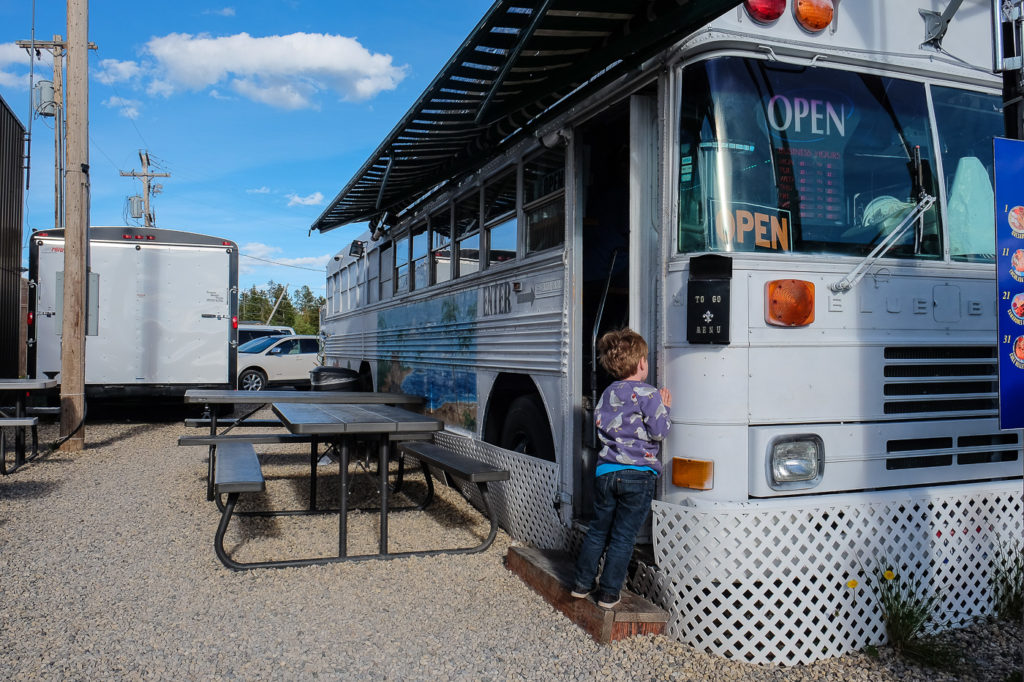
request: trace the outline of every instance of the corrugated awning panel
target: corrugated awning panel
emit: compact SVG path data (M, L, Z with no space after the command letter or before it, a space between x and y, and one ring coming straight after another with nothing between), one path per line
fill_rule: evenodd
M696 29L740 2L733 0L498 0L393 130L310 228L323 232L348 223L370 219L387 211L396 214L440 183L485 161L500 146L557 112L566 97L602 71L607 78Z

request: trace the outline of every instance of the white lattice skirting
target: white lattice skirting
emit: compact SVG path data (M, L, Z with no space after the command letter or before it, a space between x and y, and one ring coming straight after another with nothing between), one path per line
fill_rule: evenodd
M489 498L497 513L500 525L516 540L540 548L565 548L568 543L568 530L562 525L554 505L557 495L557 470L555 462L547 462L445 431L434 434L435 443L478 460L510 470L510 477L508 481L489 484ZM462 494L479 508L481 504L476 486L456 481Z
M1001 543L1022 539L1022 500L1021 481L830 497L825 501L788 500L735 505L682 506L655 501L653 508L654 567L641 565L631 586L670 612L669 636L703 651L748 662L793 665L833 657L886 641L884 627L871 591L869 575L886 557L939 593L940 615L936 629L991 612L994 606L991 585L992 561ZM856 589L847 586L851 579L858 582Z

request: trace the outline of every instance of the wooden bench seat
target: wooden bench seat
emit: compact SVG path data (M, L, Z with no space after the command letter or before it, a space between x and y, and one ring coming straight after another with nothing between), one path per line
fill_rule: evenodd
M427 485L427 493L419 508L424 508L433 500L434 490L430 467L443 471L446 474L476 485L480 493L484 513L490 522L490 532L482 543L474 547L440 550L415 553L420 555L427 554L474 553L486 550L494 541L498 528L497 514L489 503L487 486L489 482L509 481L510 475L508 470L502 469L430 442L422 441L407 441L398 445L401 455L413 457L420 462Z

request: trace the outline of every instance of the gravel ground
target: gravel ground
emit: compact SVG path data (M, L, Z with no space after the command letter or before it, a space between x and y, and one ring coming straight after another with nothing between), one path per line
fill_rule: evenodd
M222 567L211 546L220 514L205 498L206 450L175 445L185 426L175 422L89 423L83 453L53 453L0 480L0 648L5 679L430 679L929 680L952 679L1004 680L1021 667L1021 626L986 623L945 635L971 656L958 674L914 667L886 648L876 657L859 654L794 668L772 668L727 661L691 649L665 637L639 637L602 647L552 608L502 565L511 541L503 532L488 551L477 555L403 559L236 573ZM326 555L336 548L336 520L330 517L235 519L226 544L239 560ZM391 516L392 550L475 543L487 528L481 517L453 491L439 487L439 499L429 512L408 512ZM258 446L279 454L265 458L269 501L279 507L305 505L306 463L303 447ZM350 553L373 550L377 516L365 513L350 518ZM332 476L323 478L322 503L333 499ZM44 443L57 435L55 423L40 428Z

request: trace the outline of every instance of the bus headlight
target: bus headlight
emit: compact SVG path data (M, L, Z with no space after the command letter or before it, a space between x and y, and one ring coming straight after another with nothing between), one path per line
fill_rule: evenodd
M824 464L824 449L823 442L819 436L810 434L775 438L770 444L767 460L768 480L770 487L777 490L802 489L814 487L822 479Z

